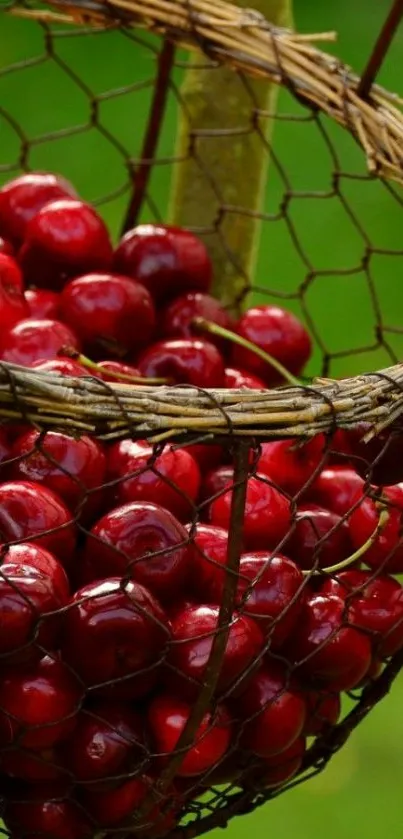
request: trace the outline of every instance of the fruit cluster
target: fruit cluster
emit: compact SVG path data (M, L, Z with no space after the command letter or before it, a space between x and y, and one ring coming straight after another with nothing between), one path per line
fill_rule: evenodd
M311 738L324 736L341 714L342 694L378 678L386 660L403 647L403 587L395 576L403 573L402 437L389 432L370 444L363 443L366 425L325 438L322 434L307 441L280 440L251 447L240 563L234 579L229 550L234 474L230 451L221 445L152 446L145 440L100 441L88 435L73 437L59 429L43 432L24 423L4 422L0 429L0 535L2 551L0 586L0 786L7 803L4 820L15 835L84 839L102 830L129 827L147 838L170 832L186 806L214 784L241 784L257 775L260 787L278 788L298 773ZM237 322L209 293L212 269L205 247L193 234L177 228L143 225L127 233L114 251L104 222L61 177L38 173L15 179L0 190L0 360L77 377L93 375L106 382L148 380L205 387L267 388L282 382L280 366L299 376L311 352L309 335L293 314L274 306L251 307ZM185 743L179 741L205 687L211 691L199 726ZM223 622L222 605L230 586L235 601L231 621ZM198 317L212 325L208 340L194 332ZM251 343L279 363L274 366L255 353ZM167 778L155 797L155 780ZM167 774L174 755L175 771Z

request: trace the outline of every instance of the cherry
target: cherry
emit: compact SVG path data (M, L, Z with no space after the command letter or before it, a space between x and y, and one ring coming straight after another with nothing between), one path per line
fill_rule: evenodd
M104 381L106 382L119 383L128 383L126 377L135 378L140 378L141 376L140 371L135 367L126 363L121 362L114 360L104 360L98 362L96 375Z
M242 745L259 757L268 758L289 748L302 733L306 717L306 705L302 695L292 683L289 674L282 664L271 660L253 676L246 689L236 701L235 708L242 721Z
M282 786L290 781L297 773L302 765L306 749L306 740L303 736L297 738L289 747L277 755L265 759L264 765L259 773L259 784L267 788Z
M382 500L386 504L389 517L385 525L372 544L362 557L363 562L374 570L381 570L385 573L403 573L403 544L401 536L403 505L403 483L390 487L386 487L382 493ZM374 533L379 522L380 509L372 498L362 496L361 501L359 496L355 500L360 502L350 517L348 522L350 534L354 547L358 549L363 546Z
M128 677L134 677L122 683L125 689L131 690L133 699L148 691L147 677L143 679L142 670L159 664L164 655L164 648L171 638L167 619L159 603L146 588L135 582L129 580L123 588L121 578L112 578L80 588L73 597L71 607L65 614L64 637L62 648L64 658L89 687Z
M167 679L191 697L195 695L203 681L205 672L210 656L214 638L217 633L219 624L219 606L197 605L176 614L172 619L172 632L173 644L169 652L168 661L174 671L167 673ZM227 641L220 668L217 690L221 693L226 690L245 674L263 648L263 634L252 618L240 615L235 612L232 617Z
M136 813L141 806L150 790L151 786L150 778L143 776L128 779L113 789L98 791L87 789L82 800L85 810L95 821L99 828L105 828L124 823L133 816L133 825L138 825L135 819ZM147 822L151 814L145 817ZM152 815L155 816L155 807Z
M304 735L318 737L326 733L330 727L334 725L338 722L341 711L341 698L339 693L328 693L324 691L320 691L310 690L305 693L304 697L307 704L307 716L304 728Z
M271 649L278 649L295 628L297 623L302 606L304 590L302 573L294 562L281 554L273 555L268 552L261 551L241 555L239 569L239 578L236 601L238 609L242 611L243 615L254 618L268 639L269 637Z
M23 278L21 270L18 264L11 254L3 253L0 248L0 284L4 286L8 291L12 288L16 289L22 292L23 290Z
M267 442L262 444L262 452L259 458L257 466L259 472L268 476L273 482L291 495L298 493L303 489L324 458L325 446L325 438L320 433L301 445L296 439Z
M74 729L76 722L76 717L81 698L81 690L78 682L70 670L62 661L46 656L36 663L31 665L29 669L19 670L15 669L3 670L0 679L1 707L0 714L0 738L4 746L18 740L18 746L39 750L46 749L68 737Z
M35 172L22 175L10 181L0 189L0 235L17 245L22 242L26 234L28 222L47 204L53 201L67 197L75 197L76 193L72 184L60 176L49 173Z
M363 422L345 431L352 459L353 466L362 478L369 479L372 484L381 485L393 485L403 481L403 468L402 464L403 450L403 430L400 423L395 424L378 434L367 443L363 442L363 437L372 429L371 424Z
M308 334L301 322L290 312L276 306L268 305L252 307L242 315L236 326L236 332L241 336L259 347L278 361L292 374L299 375L311 355L311 342ZM262 378L268 386L278 385L284 382L278 372L266 362L249 350L235 344L232 348L232 359L235 366L250 372Z
M25 748L17 748L14 744L9 750L3 749L0 763L0 767L3 772L11 778L15 778L35 784L42 781L56 781L68 778L65 768L61 766L60 757L57 745L41 750L29 750Z
M46 319L57 320L60 315L60 294L54 291L47 289L39 289L33 288L25 291L25 299L29 308L29 316L36 320L41 320Z
M209 712L205 714L183 759L177 771L178 777L191 777L204 774L222 760L230 745L232 734L232 724L230 716L224 706L217 704L214 714ZM148 709L148 717L150 728L156 751L166 758L174 754L179 739L188 721L192 709L190 705L178 698L168 695L161 695L154 698L151 702Z
M30 366L31 368L41 370L44 372L55 373L59 373L62 375L74 377L87 377L90 375L86 368L70 358L59 357L57 358L32 362Z
M196 462L186 449L173 449L167 446L157 457L154 452L153 447L144 440L137 441L123 440L111 446L108 455L108 478L119 481L115 487L116 498L119 503L138 501L147 501L154 502L164 507L181 520L188 520L192 513L200 485L200 472Z
M21 320L14 326L0 336L0 359L24 366L29 366L34 362L41 360L55 359L64 346L79 350L79 345L78 339L69 327L59 321L50 319L38 320L28 318Z
M301 505L297 510L294 527L286 543L286 551L299 567L308 570L318 567L323 568L330 567L349 557L352 552L352 548L348 526L337 514L316 505L311 503Z
M90 355L98 355L107 349L109 353L119 357L146 345L151 340L155 327L155 312L151 297L146 288L134 280L115 274L103 273L93 273L71 280L64 288L61 294L61 312L63 320L73 329Z
M50 490L38 483L25 481L11 481L0 485L0 539L6 542L24 540L39 542L40 546L48 550L67 566L71 563L76 541L76 535L70 512L60 498Z
M0 254L3 254L9 256L14 256L14 249L11 243L7 241L7 240L0 236Z
M205 292L209 289L212 277L212 265L203 242L191 233L178 227L146 224L137 226L124 235L115 253L114 269L143 283L159 303L191 290Z
M79 713L75 730L63 748L63 756L64 764L78 782L88 782L103 781L99 789L105 790L106 779L111 780L129 770L133 771L136 761L140 762L145 753L143 742L143 727L141 717L129 708L122 705L111 705L103 703L94 706L89 710L84 710ZM88 789L95 789L92 782Z
M193 536L193 568L190 581L194 594L199 601L207 603L220 603L227 575L225 568L227 560L228 542L228 532L222 528L213 525L203 524L197 524Z
M24 839L33 839L42 836L48 839L91 839L94 833L94 828L88 817L82 809L71 797L59 792L58 787L54 790L52 784L39 784L24 790L16 800L8 801L5 816L6 824L13 828L13 835L24 837Z
M225 368L225 378L224 387L232 389L239 389L243 388L252 389L266 389L266 384L261 378L245 371L230 367Z
M245 547L250 550L263 550L276 547L286 535L291 523L290 505L286 497L268 483L265 477L258 474L248 479L244 523L244 535ZM231 489L212 502L209 513L211 523L228 529L230 522L232 495Z
M227 489L229 485L233 484L234 468L228 465L223 465L208 472L202 482L200 492L200 498L204 501L212 500L215 497Z
M2 330L2 334L13 327L21 320L29 316L29 308L22 291L21 286L15 279L10 270L6 267L2 265L1 260L8 260L11 264L15 264L12 259L0 254L0 319ZM15 270L19 271L17 265Z
M186 451L188 451L196 461L200 468L203 474L208 470L218 466L222 460L223 454L222 446L208 443L204 444L203 443L197 444L198 443L186 446Z
M138 360L138 367L142 375L147 378L162 377L175 384L186 384L202 388L218 388L224 386L224 365L223 360L217 348L211 342L195 339L173 339L164 340L152 345L141 354Z
M322 470L308 490L310 500L319 505L342 517L346 515L350 512L357 497L357 492L363 489L363 481L357 473L350 466L334 465Z
M376 654L382 658L395 654L403 645L403 587L398 581L389 576L385 575L374 578L372 572L355 570L349 570L339 574L336 578L327 579L320 590L326 594L335 594L345 599L348 606L349 622L355 626L368 632L375 644Z
M232 320L225 308L214 298L209 295L196 292L189 292L172 301L162 313L161 320L162 335L167 338L195 338L194 318L202 317L227 329L231 329ZM212 335L210 341L216 344L222 353L226 352L228 348L227 342L221 338Z
M31 430L26 432L14 442L10 455L16 459L10 468L10 477L14 480L24 480L42 482L62 498L65 503L73 512L80 511L84 501L84 511L87 517L96 515L102 501L102 495L93 491L104 483L106 470L106 457L100 444L92 437L84 435L78 439L56 431L47 431L45 435L39 431Z
M109 270L112 260L112 248L107 229L102 219L90 205L77 200L62 199L46 204L29 222L26 228L24 242L19 254L19 258L26 281L36 286L60 289L69 278L91 272Z
M127 575L144 585L158 597L165 601L177 597L185 586L191 570L192 551L187 531L169 511L158 505L150 502L132 502L114 509L103 516L93 527L86 546L86 558L90 565L94 575L93 579L101 579L112 576Z
M69 600L70 594L70 588L68 579L64 568L54 555L38 544L27 542L19 544L11 545L2 553L3 561L9 564L28 566L39 571L42 575L48 579L60 603L64 604Z
M370 639L363 632L347 624L346 607L344 598L331 594L313 593L305 598L297 628L289 643L289 653L293 660L299 667L300 674L314 679L319 687L337 691L350 689L356 686L367 672L371 662L372 651Z

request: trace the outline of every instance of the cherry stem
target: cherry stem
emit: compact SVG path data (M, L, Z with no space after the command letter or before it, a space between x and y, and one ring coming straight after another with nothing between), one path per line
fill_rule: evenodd
M301 382L288 371L279 361L269 354L253 343L233 332L201 317L195 317L192 324L199 330L209 333L228 340L252 352L274 368L291 386L301 387Z
M168 383L168 380L163 378L147 378L132 376L103 368L81 353L77 353L75 356L75 360L80 364L90 370L94 370L99 374L105 374L114 379L133 384L163 385Z
M352 554L344 560L334 565L318 570L313 571L314 575L331 574L336 573L349 567L358 561L372 546L386 525L389 519L389 513L386 508L382 508L379 517L376 527L371 535L366 542ZM312 571L307 570L302 572L304 576L312 576Z

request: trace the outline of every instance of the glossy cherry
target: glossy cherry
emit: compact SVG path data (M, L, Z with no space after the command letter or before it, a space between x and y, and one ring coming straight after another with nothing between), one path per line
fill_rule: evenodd
M0 358L4 361L26 366L30 366L34 362L41 360L54 359L60 354L63 347L68 347L75 350L79 350L79 342L76 336L68 326L58 321L49 319L37 320L28 318L21 320L14 326L0 336Z
M357 497L357 493L363 488L363 480L354 469L349 466L337 465L329 466L322 470L308 490L309 498L312 502L322 506L340 516L344 516L350 512Z
M186 384L203 388L218 388L224 386L224 363L221 355L217 348L211 342L197 339L167 339L152 345L142 353L138 359L137 365L142 375L149 378L160 377L168 379L171 384Z
M172 633L173 643L167 660L173 669L167 672L167 681L175 686L179 684L182 695L193 697L203 683L204 676L219 623L219 607L212 605L201 605L188 608L174 616L172 620ZM216 690L221 693L237 683L255 661L263 647L263 634L253 619L235 612L232 618Z
M32 172L16 177L4 185L0 190L0 235L17 245L21 243L26 234L28 223L45 205L53 201L67 197L75 197L76 193L72 184L59 175L43 172Z
M371 424L363 422L345 431L352 460L352 464L361 477L369 480L372 484L381 485L393 485L403 481L403 429L399 421L378 434L365 444L363 438L372 429Z
M341 696L338 692L330 693L323 691L310 690L304 693L304 697L307 705L307 716L303 733L307 736L312 736L317 737L326 733L330 727L334 725L338 722L341 711Z
M337 514L311 503L307 503L300 506L297 511L294 527L286 543L285 551L297 564L300 568L308 570L314 568L326 568L331 567L352 555L353 549L347 524Z
M403 483L383 489L380 501L384 501L388 514L388 519L385 525L373 543L362 557L362 561L372 569L382 571L382 573L403 573L403 541L401 535L403 516ZM378 524L382 505L378 506L376 500L372 498L358 495L355 500L360 502L348 520L350 535L355 548L361 548L374 533Z
M301 735L306 720L306 706L303 696L293 684L285 667L277 661L269 660L252 678L243 694L237 698L235 706L237 714L242 722L242 745L259 757L266 758L284 751Z
M301 736L291 744L288 748L277 755L266 758L263 766L259 772L259 783L268 788L277 787L282 786L290 781L297 773L302 765L306 749L306 738Z
M62 375L74 377L87 377L91 375L87 369L72 359L65 357L59 357L54 359L42 360L31 363L30 367L36 369L51 373L59 373Z
M263 305L250 308L240 319L236 326L236 332L241 336L259 347L279 361L289 372L297 376L303 369L311 354L311 340L304 326L292 313L279 307L271 305ZM263 379L269 387L283 383L283 379L273 367L249 350L234 344L232 350L232 359L235 366L253 373Z
M195 598L203 603L220 603L224 586L228 576L225 568L227 560L228 542L228 531L218 526L207 524L198 524L191 535L194 548L192 565L193 569L189 582Z
M64 789L64 785L59 789L57 784L43 783L21 791L20 795L13 800L8 802L5 815L5 821L13 830L13 835L31 839L40 836L50 839L91 839L94 833L94 826L84 811Z
M13 288L23 292L24 285L22 272L15 258L10 254L0 251L0 284L4 286L8 290Z
M131 816L134 825L139 826L135 815L151 789L151 780L144 776L137 776L121 782L116 788L99 791L90 788L86 790L82 798L85 811L89 814L99 828L105 828L122 825L130 821ZM148 823L150 817L145 817Z
M9 256L14 256L14 249L11 243L2 237L0 235L0 254L3 254Z
M195 318L201 317L227 329L231 329L233 322L229 314L219 301L209 295L198 292L189 292L172 301L163 311L161 315L161 325L162 335L167 338L194 338L197 333L194 323ZM216 344L222 353L228 352L228 344L224 339L211 335L210 338L211 342Z
M16 541L22 539L39 542L40 546L50 551L67 567L72 560L76 542L76 535L70 511L59 497L49 489L35 482L25 481L10 481L0 485L0 539L3 543Z
M209 713L205 714L189 748L185 755L176 773L181 777L191 777L204 774L222 760L230 745L232 734L232 724L230 716L224 706L217 705L214 714ZM178 698L164 694L152 699L148 709L148 718L155 751L163 757L169 758L174 752L180 736L186 725L192 709L190 705Z
M21 275L17 265L12 258L0 254L0 321L3 334L21 320L25 318L29 317L29 308L23 294L22 287Z
M39 288L40 289L32 288L25 291L24 296L29 308L29 316L36 320L48 319L55 320L59 319L60 315L60 294L52 290Z
M291 495L298 493L303 489L319 466L325 459L325 440L323 435L317 435L301 445L297 440L282 440L263 443L261 456L259 458L257 467L260 473L267 475L273 482Z
M67 575L65 569L56 557L49 551L39 544L27 542L22 543L9 546L2 556L3 562L17 565L28 566L40 572L50 583L61 605L64 605L68 600L70 596L70 587Z
M229 465L222 465L206 473L202 482L200 492L200 499L204 502L212 501L216 496L228 489L233 483L234 468Z
M61 294L61 317L74 330L89 355L105 355L105 350L109 354L121 357L148 344L153 336L155 325L155 310L150 294L144 286L128 277L109 273L92 273L72 280L65 286Z
M102 219L90 205L78 200L65 199L48 203L31 219L26 228L24 240L19 256L26 282L41 287L60 289L69 278L91 272L109 270L112 260L112 247L107 229Z
M102 579L106 577L127 575L142 584L164 601L179 597L185 586L191 570L192 550L187 532L181 523L166 509L150 502L133 502L113 509L102 517L93 527L86 546L86 556L94 575L93 579Z
M178 227L146 224L137 226L124 235L116 251L114 261L114 269L143 283L159 303L189 291L207 292L212 278L212 264L203 242L191 233Z
M18 745L36 750L46 749L68 737L74 729L78 710L82 697L80 684L71 671L62 661L47 656L24 670L12 669L3 671L0 678L1 705L0 716L0 740L4 746L18 740Z
M268 483L266 476L257 475L248 479L244 523L244 536L245 548L249 550L265 550L276 547L286 535L291 525L291 515L289 502L283 494ZM209 515L211 523L228 529L230 522L232 495L232 489L213 501L211 505Z
M134 677L121 683L124 688L130 689L134 698L148 691L147 678L142 676L141 671L154 665L164 658L166 646L170 638L167 619L159 603L148 590L136 582L128 581L123 588L121 578L116 577L82 587L73 597L71 608L65 613L64 636L62 647L63 657L88 686L101 685L105 683L118 681L124 677Z
M231 367L227 367L225 370L225 378L224 387L232 389L239 389L243 388L252 389L266 389L266 383L260 378L248 372Z

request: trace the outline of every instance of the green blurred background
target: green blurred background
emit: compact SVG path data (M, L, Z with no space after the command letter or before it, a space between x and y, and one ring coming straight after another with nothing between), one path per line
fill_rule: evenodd
M44 35L41 27L0 14L0 183L15 174L21 165L61 172L71 179L87 201L113 196L100 207L116 238L127 199L125 157L139 155L155 69L154 42L142 33L140 43L116 34L60 37L53 42L58 58L57 63L44 53ZM294 198L289 212L301 246L317 273L304 296L304 306L315 325L316 333L332 358L330 372L335 375L353 374L387 365L403 356L403 254L402 235L403 209L387 189L373 181L343 177L340 183L345 202L361 224L361 234L338 198ZM381 832L390 839L401 836L403 765L403 680L372 714L323 774L249 816L235 821L228 830L231 839L240 839L250 833L297 839L352 839L362 835L369 839L378 839ZM336 30L339 40L330 50L360 73L392 0L294 0L295 25L303 32ZM316 127L308 122L277 122L273 146L290 180L292 191L329 192L335 163ZM291 293L290 307L300 311L299 290L307 273L282 219L264 223L256 283L271 290L265 299L276 299L276 294ZM177 110L172 98L158 151L161 162L153 174L151 194L162 219L166 210L171 166L163 161L172 154ZM326 130L337 152L340 170L351 175L365 175L363 155L345 131L325 122ZM386 88L403 94L402 52L403 31L401 27L379 79ZM274 214L284 194L284 184L277 169L271 167L267 195L267 210ZM349 271L361 264L368 241L376 252L371 255L369 273ZM285 113L302 114L300 107L282 93L279 108ZM98 105L97 129L89 126L89 99L96 97ZM317 346L311 369L318 371L321 350ZM151 208L145 208L143 219L152 219ZM56 139L42 137L60 131ZM179 83L181 72L179 68L174 79Z

